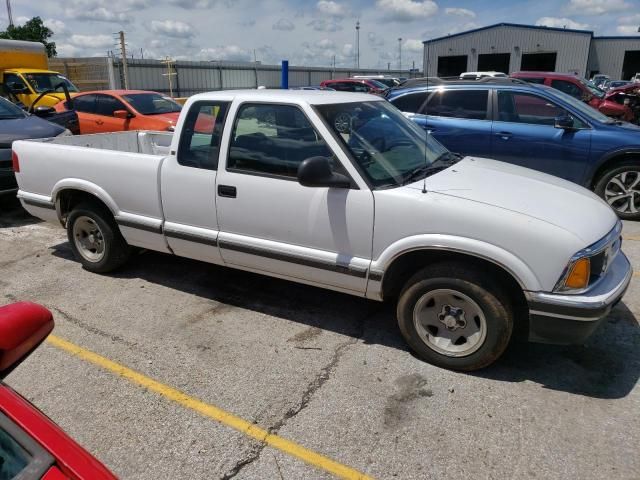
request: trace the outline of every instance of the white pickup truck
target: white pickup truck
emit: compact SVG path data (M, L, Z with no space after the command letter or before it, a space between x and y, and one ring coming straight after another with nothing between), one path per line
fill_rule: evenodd
M313 91L252 90L215 92L190 97L183 110L174 133L130 132L14 142L13 157L22 205L34 216L64 225L74 254L87 270L105 273L122 266L134 246L242 269L378 300L396 299L399 328L411 348L424 360L451 369L472 370L488 366L501 355L512 338L521 334L533 341L561 343L581 342L588 337L625 293L633 273L621 249L621 225L611 208L588 190L558 178L497 161L453 155L383 99L365 94Z

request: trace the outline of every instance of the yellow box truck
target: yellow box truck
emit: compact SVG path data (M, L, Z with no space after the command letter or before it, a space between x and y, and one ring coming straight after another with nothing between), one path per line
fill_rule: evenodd
M0 39L0 80L4 94L11 93L28 108L40 97L37 105L52 106L66 98L62 85L64 84L69 92L78 92L77 88L65 77L59 73L48 70L48 59L43 43L34 42Z

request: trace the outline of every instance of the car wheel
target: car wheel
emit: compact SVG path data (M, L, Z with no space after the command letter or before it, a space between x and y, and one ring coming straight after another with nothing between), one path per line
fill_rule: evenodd
M74 255L86 270L97 273L104 273L112 271L123 265L127 260L130 254L130 248L121 234L110 212L100 206L88 203L83 203L74 208L67 218L67 235Z
M500 357L508 345L513 331L513 310L503 289L494 283L487 275L463 265L452 263L444 263L427 267L420 271L409 280L401 293L397 307L398 323L403 336L413 351L422 359L437 366L453 370L472 371L488 366Z
M631 220L640 220L640 162L627 162L620 164L604 173L598 180L595 186L595 193L605 200L614 210L620 218Z
M348 113L342 112L337 115L334 119L334 126L336 130L340 133L349 133L351 126L351 117Z

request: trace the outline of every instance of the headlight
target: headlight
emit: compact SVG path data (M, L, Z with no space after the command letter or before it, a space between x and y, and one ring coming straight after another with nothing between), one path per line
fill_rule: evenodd
M65 129L64 131L57 135L57 137L64 136L69 136L73 135L71 131L69 129Z
M591 266L590 258L581 258L575 261L568 271L568 274L564 283L564 288L568 290L578 290L586 288L588 285L590 276Z

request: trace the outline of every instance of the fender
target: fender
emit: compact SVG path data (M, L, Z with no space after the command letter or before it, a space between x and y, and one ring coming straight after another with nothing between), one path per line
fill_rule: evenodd
M510 252L499 247L479 240L449 235L433 234L411 236L400 240L385 248L378 257L371 263L367 294L367 298L378 299L382 296L382 284L384 276L393 261L402 255L417 250L441 250L461 253L484 259L493 263L510 273L524 291L538 291L543 290L541 283L531 268L527 264Z
M640 155L640 146L634 146L626 147L618 147L605 153L605 154L600 157L589 173L586 184L587 188L591 188L595 179L596 173L611 159L619 156L633 154Z
M82 191L90 194L98 198L107 206L114 216L118 216L121 212L114 200L103 188L93 183L86 180L74 178L67 178L61 180L54 185L51 196L51 200L55 203L59 221L62 221L62 217L60 209L59 200L58 196L61 191L70 189Z

